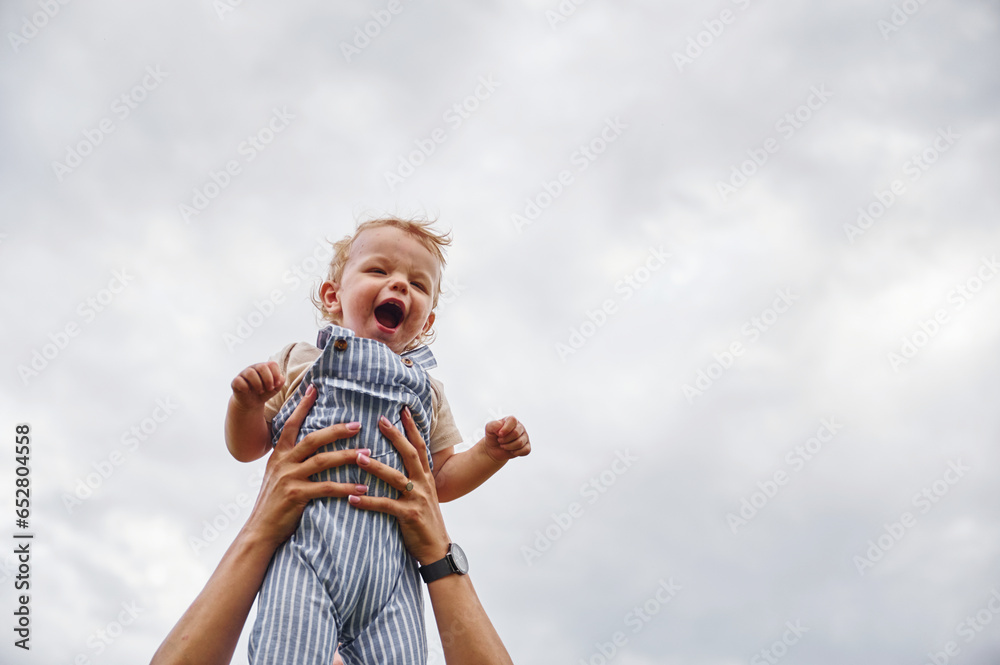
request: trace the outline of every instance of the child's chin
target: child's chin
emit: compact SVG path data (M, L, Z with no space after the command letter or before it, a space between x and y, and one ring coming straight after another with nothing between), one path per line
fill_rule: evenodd
M407 346L406 342L402 340L396 331L389 331L379 328L377 339L387 345L397 354L401 353Z

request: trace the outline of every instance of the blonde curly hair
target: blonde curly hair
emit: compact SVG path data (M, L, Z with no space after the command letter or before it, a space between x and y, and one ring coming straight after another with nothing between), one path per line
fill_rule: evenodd
M353 245L363 231L381 227L395 227L409 234L424 246L439 263L442 271L446 264L443 248L451 244L452 240L450 232L442 233L432 228L433 221L418 219L406 219L390 216L366 221L359 224L353 234L332 243L333 253L325 280L336 284L340 282L345 267L349 259ZM340 317L327 311L319 294L319 284L311 295L311 300L320 312L323 319L337 325L341 324ZM432 328L423 333L406 348L409 349L433 341L434 333ZM433 289L431 311L437 306L440 292L440 282Z

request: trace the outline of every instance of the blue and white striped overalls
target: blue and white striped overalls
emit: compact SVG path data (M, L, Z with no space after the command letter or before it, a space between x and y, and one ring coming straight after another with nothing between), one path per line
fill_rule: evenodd
M251 664L300 665L331 665L338 642L345 664L424 664L427 656L422 590L417 564L404 547L395 517L350 506L345 498L315 499L307 505L296 533L276 551L260 590L257 617L250 637L249 658ZM437 364L426 345L398 356L382 342L355 336L352 330L330 325L321 332L316 346L323 352L305 374L299 386L274 419L274 439L310 384L317 385L317 399L300 430L299 437L334 423L360 421L360 433L319 450L370 447L372 457L405 473L399 454L378 429L379 416L385 415L401 432L400 409L407 404L426 442L429 438L431 407L431 384L426 370ZM386 483L351 464L318 473L313 479L369 485L368 496L397 496L397 492Z

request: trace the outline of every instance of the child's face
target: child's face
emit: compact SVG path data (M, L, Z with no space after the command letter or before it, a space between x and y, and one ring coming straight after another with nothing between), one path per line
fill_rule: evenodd
M361 337L382 341L398 355L423 332L429 329L435 317L431 309L440 278L440 266L434 256L416 238L398 228L387 226L364 230L355 240L339 284L324 281L320 294L327 312L340 316L342 325Z

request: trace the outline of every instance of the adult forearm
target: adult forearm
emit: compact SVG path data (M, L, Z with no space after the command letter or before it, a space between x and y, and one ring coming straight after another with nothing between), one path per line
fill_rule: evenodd
M237 537L225 554L203 590L171 631L152 659L151 665L175 665L186 664L211 665L229 665L242 630L274 551L274 546L244 530Z
M480 665L512 665L511 659L499 636L487 615L475 591L470 578L462 575L450 575L429 584L428 588L442 644L445 660L450 665L463 665L469 663Z

